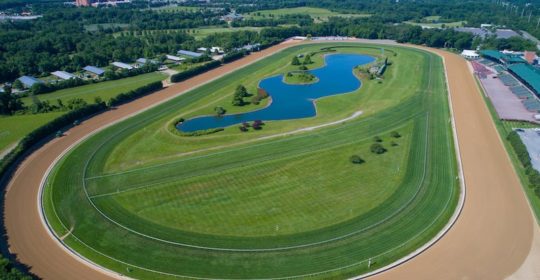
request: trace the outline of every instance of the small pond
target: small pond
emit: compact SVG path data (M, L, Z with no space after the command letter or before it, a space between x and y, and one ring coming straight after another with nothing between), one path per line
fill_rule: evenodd
M355 54L331 54L325 56L325 66L308 71L318 78L318 82L312 84L302 85L292 85L283 82L283 75L279 75L266 78L259 83L259 87L265 90L270 96L272 100L269 106L262 109L244 113L225 115L220 117L214 116L206 116L196 117L185 121L176 127L183 132L193 132L193 131L227 127L233 125L259 120L265 121L299 119L316 116L316 109L314 101L319 98L352 92L358 89L362 84L353 73L353 68L357 66L372 63L375 59L371 56Z

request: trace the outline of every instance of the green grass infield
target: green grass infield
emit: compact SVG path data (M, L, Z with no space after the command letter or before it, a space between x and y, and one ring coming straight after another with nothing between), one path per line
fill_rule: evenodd
M262 278L341 278L359 275L384 266L410 253L430 240L447 224L457 205L459 194L459 185L442 59L434 54L410 48L348 43L299 45L286 49L101 131L76 146L54 167L46 182L42 197L43 208L50 227L65 245L95 263L133 278L152 279L195 278L245 279ZM235 87L241 83L253 94L261 78L297 69L289 64L295 55L312 53L311 69L323 65L324 47L333 47L334 52L367 54L380 58L387 56L391 64L380 81L363 79L361 88L353 92L317 100L317 117L296 120L267 122L262 130L241 132L236 125L216 133L200 136L181 136L170 130L175 120L213 113L215 106L223 106L229 114L253 110L269 104L231 106ZM359 117L311 131L287 134L302 128L340 121L360 111ZM375 154L370 150L377 141L387 150L382 154ZM365 161L359 165L351 163L351 155L358 155Z

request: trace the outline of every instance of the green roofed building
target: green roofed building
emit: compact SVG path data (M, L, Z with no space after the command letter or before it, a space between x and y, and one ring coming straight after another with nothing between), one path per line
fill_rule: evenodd
M521 63L526 63L526 61L520 57L512 55L504 54L496 50L484 50L480 52L480 53L482 57L489 59L498 63L507 65Z
M483 50L481 51L480 52L481 56L482 56L491 60L495 61L499 63L503 63L502 59L506 56L502 53L498 51L494 50Z
M520 63L521 64L513 64L508 66L508 70L535 93L540 98L540 71L529 65Z

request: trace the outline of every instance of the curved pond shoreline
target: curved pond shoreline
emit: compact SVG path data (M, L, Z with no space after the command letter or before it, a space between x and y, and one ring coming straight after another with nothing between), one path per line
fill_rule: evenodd
M281 74L266 78L259 83L259 87L265 90L273 101L266 107L261 109L243 113L220 116L201 116L190 119L177 125L176 128L183 132L191 132L195 131L227 127L233 125L258 120L267 121L297 119L316 116L316 109L315 100L324 97L352 92L360 88L361 84L360 80L354 75L353 70L356 66L363 65L373 62L375 58L371 56L358 54L344 54L343 53L324 55L325 65L319 68L307 71L318 79L317 83L303 84L288 84L283 81L285 75Z

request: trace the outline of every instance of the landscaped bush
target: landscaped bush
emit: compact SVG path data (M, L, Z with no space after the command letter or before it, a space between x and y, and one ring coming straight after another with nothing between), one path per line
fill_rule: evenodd
M258 130L262 129L262 126L265 124L260 120L255 120L252 125L253 129Z
M400 138L401 136L397 131L393 131L390 135L392 136L390 137L396 138Z
M196 136L200 136L207 135L219 132L225 130L222 128L217 128L213 129L201 130L190 132L183 132L175 128L176 133L175 134L182 136L189 136L187 137Z
M218 67L221 65L221 61L213 61L203 65L189 69L185 71L175 74L171 76L171 82L176 83L176 82L180 82L195 76L202 73Z
M518 158L522 164L525 169L525 172L528 177L529 182L529 186L534 189L535 194L540 198L540 174L537 170L532 167L531 159L526 147L521 140L521 139L517 132L513 131L508 135L507 139L510 143L514 150Z
M352 155L349 159L351 163L356 164L361 164L365 162L360 156L356 155Z

